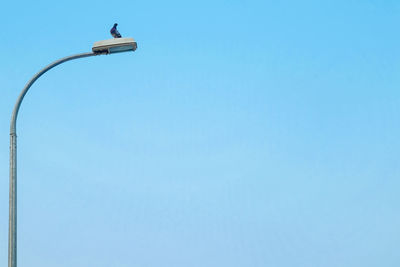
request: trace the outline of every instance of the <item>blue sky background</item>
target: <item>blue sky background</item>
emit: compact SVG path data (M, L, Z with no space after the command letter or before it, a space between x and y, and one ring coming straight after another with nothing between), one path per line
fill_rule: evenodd
M43 76L34 85L23 102L18 123L18 261L20 266L53 266L230 267L315 267L399 266L400 220L400 140L400 52L399 22L400 3L394 0L274 1L88 1L8 1L1 4L0 19L2 27L0 75L0 198L0 263L7 265L9 121L15 100L26 82L42 67L61 57L90 50L93 42L109 38L109 28L117 21L122 35L135 37L139 47L136 52L82 59L60 65Z

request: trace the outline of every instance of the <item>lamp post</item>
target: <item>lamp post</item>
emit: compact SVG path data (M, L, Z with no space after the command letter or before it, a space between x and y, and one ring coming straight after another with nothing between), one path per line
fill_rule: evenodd
M92 52L78 54L62 58L52 63L41 70L36 74L32 78L25 86L21 92L14 107L11 119L10 130L10 161L9 202L9 232L8 255L8 267L17 267L17 145L16 124L18 113L21 103L29 89L37 79L49 70L58 65L71 60L81 58L122 52L135 51L137 47L137 44L133 38L117 38L95 42L92 48Z

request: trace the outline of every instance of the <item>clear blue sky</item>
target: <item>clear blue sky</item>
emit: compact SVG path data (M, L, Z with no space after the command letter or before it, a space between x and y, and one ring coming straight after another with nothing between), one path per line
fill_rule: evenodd
M135 53L112 55L77 60L57 67L40 78L27 95L20 111L18 125L18 266L64 267L112 266L171 267L398 267L400 263L400 193L400 52L400 4L398 0L212 1L46 1L7 1L1 4L0 21L2 26L0 80L0 266L7 263L9 122L13 105L24 84L42 67L61 57L90 50L93 42L110 38L109 30L114 22L118 22L121 35L135 37L139 47Z

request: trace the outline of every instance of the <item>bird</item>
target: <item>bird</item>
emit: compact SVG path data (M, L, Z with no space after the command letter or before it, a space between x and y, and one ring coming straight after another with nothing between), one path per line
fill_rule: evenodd
M118 32L117 28L118 24L116 22L113 27L112 27L110 31L111 35L115 38L120 38L122 37L120 33Z

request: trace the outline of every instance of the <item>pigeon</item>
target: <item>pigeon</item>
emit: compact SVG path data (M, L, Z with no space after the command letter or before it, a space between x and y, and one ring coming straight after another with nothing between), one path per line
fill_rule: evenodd
M120 38L122 37L120 33L118 32L117 27L118 24L116 22L110 31L111 35L115 38Z

